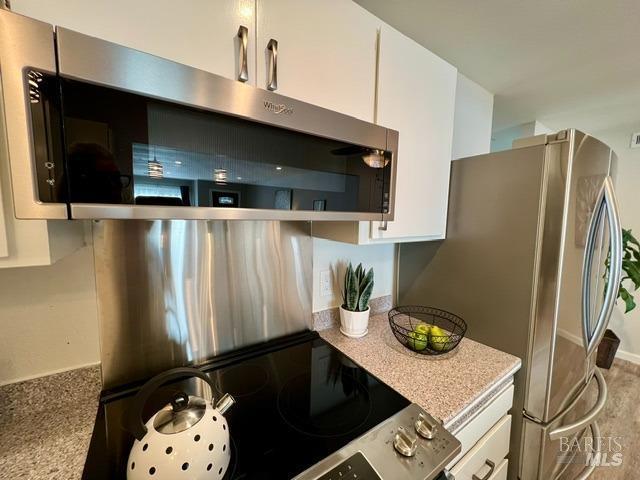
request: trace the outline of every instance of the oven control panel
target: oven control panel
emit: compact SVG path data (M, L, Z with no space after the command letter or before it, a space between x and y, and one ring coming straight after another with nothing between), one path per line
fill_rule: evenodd
M356 453L326 473L317 478L319 480L382 480L361 452Z
M430 480L441 478L446 465L461 451L461 443L437 421L416 404L412 404L373 428L347 445L297 476L294 480L394 480L400 478L408 480Z

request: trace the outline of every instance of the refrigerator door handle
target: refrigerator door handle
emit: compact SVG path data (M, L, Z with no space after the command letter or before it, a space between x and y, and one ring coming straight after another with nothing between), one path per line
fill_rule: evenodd
M582 288L582 305L583 343L589 358L597 348L606 328L617 297L622 271L622 231L616 198L611 177L607 176L599 193L589 227L587 237L583 269ZM591 287L590 283L591 275L591 270L597 234L605 211L608 218L610 243L610 257L609 274L603 304L593 332L589 329Z
M594 371L594 375L599 387L599 392L597 401L593 408L583 417L575 422L560 426L549 433L549 437L552 442L560 439L563 437L568 437L584 429L594 423L604 408L606 404L608 393L607 385L600 369L596 368Z

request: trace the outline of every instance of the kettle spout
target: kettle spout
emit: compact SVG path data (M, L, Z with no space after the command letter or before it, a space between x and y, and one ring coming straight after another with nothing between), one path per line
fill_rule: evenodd
M215 408L224 416L225 412L235 404L235 399L229 394L224 394L216 404Z

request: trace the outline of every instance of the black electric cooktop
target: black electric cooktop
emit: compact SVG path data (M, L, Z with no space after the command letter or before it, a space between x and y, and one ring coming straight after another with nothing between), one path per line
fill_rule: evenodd
M237 404L226 413L231 435L231 462L224 479L289 479L300 473L407 406L409 401L356 364L313 332L305 332L219 356L200 368L212 377L216 386L216 400L224 393L231 393ZM82 479L126 479L126 463L133 438L122 426L122 415L130 405L137 388L132 387L103 393ZM175 388L175 383L160 391L149 403L145 421L156 411L168 403ZM188 394L203 394L192 390L200 380L189 380L179 384Z

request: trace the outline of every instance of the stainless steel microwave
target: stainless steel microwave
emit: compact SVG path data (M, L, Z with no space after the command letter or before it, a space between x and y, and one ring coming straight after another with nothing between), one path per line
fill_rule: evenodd
M258 219L281 220L392 220L399 132L122 46L5 11L0 11L0 70L12 192L16 218L37 219Z

